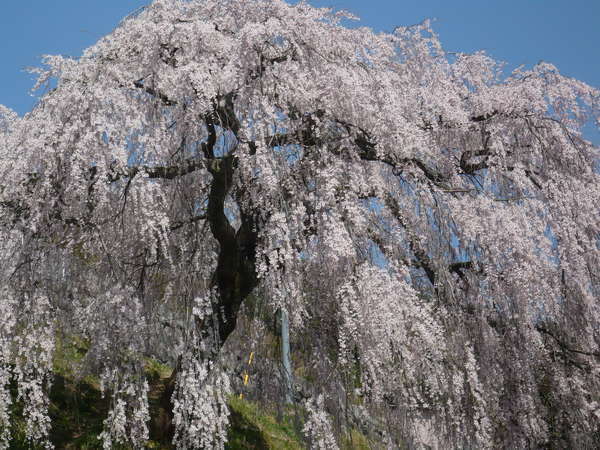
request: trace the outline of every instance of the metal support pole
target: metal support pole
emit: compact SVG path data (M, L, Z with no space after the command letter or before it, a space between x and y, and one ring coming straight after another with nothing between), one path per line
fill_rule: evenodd
M279 309L278 312L281 328L281 341L282 357L283 379L283 384L285 403L287 404L291 404L293 400L292 383L292 368L290 354L289 327L289 321L287 311L283 309Z

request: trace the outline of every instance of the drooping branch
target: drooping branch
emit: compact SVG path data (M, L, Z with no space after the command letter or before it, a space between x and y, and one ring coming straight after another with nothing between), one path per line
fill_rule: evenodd
M446 266L433 263L431 258L424 247L419 237L412 228L402 212L397 200L392 196L388 194L385 198L386 205L406 233L409 247L416 260L416 266L423 269L432 286L435 286L436 281L440 279L439 272L440 268L456 274L463 280L466 280L465 270L472 270L474 266L473 261L459 261L451 263Z
M414 254L419 266L423 269L432 285L435 286L436 278L436 273L433 262L423 247L419 237L412 229L409 225L407 219L405 218L397 201L393 196L387 195L384 201L398 222L406 231L410 250Z

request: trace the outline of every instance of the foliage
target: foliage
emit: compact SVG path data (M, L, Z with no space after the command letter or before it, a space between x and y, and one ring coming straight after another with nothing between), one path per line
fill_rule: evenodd
M108 402L101 435L107 448L116 443L141 448L150 436L152 401L161 410L162 432L181 448L224 447L229 416L225 400L232 382L221 349L234 334L245 299L264 298L263 310L252 323L258 337L266 327L264 311L288 311L293 345L304 364L296 400L306 406L305 438L316 448L338 448L342 436L358 426L377 434L382 445L474 448L592 447L600 435L600 311L600 184L598 149L582 137L581 129L590 119L599 123L599 91L562 74L548 62L510 72L486 54L448 54L427 22L381 34L346 26L351 15L278 0L155 0L77 58L46 56L36 86L53 86L24 118L0 108L0 287L0 449L10 440L8 411L19 402L25 437L47 447L57 330L87 344L80 365L96 377ZM157 399L144 368L149 356L175 367Z

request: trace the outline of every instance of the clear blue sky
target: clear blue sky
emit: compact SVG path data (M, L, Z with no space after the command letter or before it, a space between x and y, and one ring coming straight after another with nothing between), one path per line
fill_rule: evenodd
M600 0L311 0L310 4L349 10L362 18L360 24L381 31L391 31L394 27L417 23L426 18L435 18L434 26L446 50L469 52L482 49L497 59L505 61L512 67L522 64L534 64L542 59L555 64L561 72L600 88ZM0 48L3 61L0 71L0 102L22 114L31 109L36 100L29 95L33 77L24 71L26 67L39 65L41 54L81 55L82 50L113 29L125 15L148 3L144 0L0 0ZM598 134L593 132L596 143Z

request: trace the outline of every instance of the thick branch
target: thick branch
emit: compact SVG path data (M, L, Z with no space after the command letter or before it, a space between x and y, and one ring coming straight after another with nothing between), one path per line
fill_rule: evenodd
M203 220L207 219L207 215L199 215L190 218L186 220L176 222L170 226L170 231L174 231L181 228L186 225L194 223Z
M203 160L196 158L188 158L181 164L166 166L129 166L121 170L115 169L111 170L107 176L110 183L117 181L122 178L132 178L141 173L152 179L171 179L191 173L205 166L205 164ZM90 169L93 173L95 175L97 169L95 167Z
M460 160L460 167L465 174L472 174L477 171L488 168L488 162L489 150L482 150L480 151L466 151L462 153ZM480 161L474 162L470 160L475 157L483 157Z
M432 168L417 158L404 158L396 161L388 156L378 154L376 148L376 144L365 130L343 121L335 120L351 134L355 134L354 143L358 149L358 155L361 160L366 161L380 162L389 166L396 172L401 172L405 165L414 165L419 168L428 179L436 184L448 181L448 177ZM292 144L297 144L305 146L311 146L328 143L328 141L316 138L310 127L315 121L307 120L304 122L309 126L292 133L280 133L270 136L265 139L265 144L271 147L275 147ZM251 149L256 147L254 143L251 143Z
M133 82L134 87L141 89L148 94L156 98L162 102L166 106L175 106L178 102L169 98L169 97L153 88L145 85L142 79Z
M596 352L590 352L572 348L565 342L558 337L551 331L547 328L542 325L537 324L534 328L539 332L545 334L553 338L555 342L559 345L560 348L568 352L573 353L581 354L587 356L591 356L595 357L600 358L600 353Z

